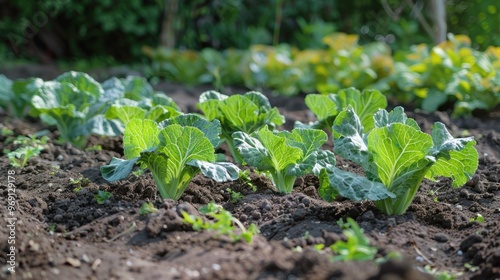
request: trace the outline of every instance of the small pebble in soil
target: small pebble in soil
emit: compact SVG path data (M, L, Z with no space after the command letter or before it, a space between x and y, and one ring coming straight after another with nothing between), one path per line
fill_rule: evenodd
M244 221L248 220L248 216L245 214L241 214L239 218L239 220L242 222L246 222Z
M298 209L293 213L292 218L293 220L298 221L303 220L305 217L307 212L303 209Z
M308 197L304 197L306 198L302 199L302 203L307 207L309 206L311 201L310 200Z
M370 210L363 213L361 217L363 221L370 221L374 219L375 217L374 213Z
M101 154L97 156L96 159L102 162L108 162L110 161L109 157L103 154Z
M59 161L63 161L64 160L64 156L60 154L61 155L59 155L55 158Z
M483 239L480 235L476 234L473 234L469 236L464 240L462 242L460 245L460 250L464 252L468 252L466 251L473 245L477 243L479 243L483 241Z
M58 214L54 216L53 219L54 222L62 222L63 220L63 216L59 214Z
M438 242L446 242L450 239L449 238L446 234L442 233L437 233L434 237L434 239Z
M253 211L252 214L252 218L256 220L259 220L261 217L261 213L257 211Z
M472 187L478 184L479 180L479 175L477 174L475 174L470 180L466 182L466 185L470 187Z
M67 258L66 259L66 263L74 267L80 267L81 265L81 264L80 260L73 258L69 257Z
M80 259L81 259L82 262L86 263L90 263L90 258L85 254L83 254Z
M183 211L191 215L197 215L197 210L191 204L183 202L184 203L179 204L176 208L176 212L179 217L183 217L182 215L182 211Z
M243 211L246 213L250 213L254 210L253 206L249 205L248 205L244 207Z
M82 153L83 152L78 149L73 147L71 147L69 151L70 155L81 155Z
M388 218L387 221L387 225L391 227L395 227L397 225L396 220L395 218Z
M271 206L268 200L264 200L261 205L262 210L266 211L266 212L270 210L271 210Z

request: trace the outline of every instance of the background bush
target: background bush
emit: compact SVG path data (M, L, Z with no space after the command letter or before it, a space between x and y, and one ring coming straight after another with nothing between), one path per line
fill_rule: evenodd
M177 11L172 19L172 27L175 39L175 48L199 50L208 47L216 49L238 48L246 49L253 44L269 44L285 42L301 49L322 47L321 38L334 31L360 35L360 44L375 41L383 41L389 44L393 50L404 49L415 43L431 43L431 39L416 18L416 13L405 3L414 2L425 18L429 21L428 1L418 0L409 1L389 0L374 1L368 0L351 1L331 0L272 0L264 2L255 0L177 0ZM157 46L160 42L161 25L165 18L165 9L175 0L132 0L126 1L106 0L100 1L52 0L38 1L22 0L16 1L0 0L0 59L33 58L48 62L61 58L83 58L95 56L114 56L117 60L130 61L142 58L141 49L144 45ZM496 0L475 0L469 1L447 0L447 14L448 30L453 33L469 35L477 48L485 49L490 45L500 45L500 37L491 34L500 34L500 18ZM277 33L276 22L281 26Z

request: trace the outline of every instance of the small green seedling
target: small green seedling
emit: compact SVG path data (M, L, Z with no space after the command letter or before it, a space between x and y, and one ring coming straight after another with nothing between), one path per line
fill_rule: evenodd
M135 171L131 172L135 177L139 177L145 173L145 169L140 168Z
M440 192L440 190L444 187L440 187L435 190L431 190L428 192L431 197L432 195L434 203L435 202L438 202L438 196Z
M485 221L484 217L480 214L478 213L474 219L474 217L470 219L470 222L475 222L484 223Z
M447 271L440 271L436 268L432 268L429 264L424 267L424 271L427 273L431 274L437 280L453 280L462 275L462 272L454 273L453 274Z
M373 260L377 252L377 247L370 246L368 238L363 234L363 231L352 218L347 218L347 223L342 222L340 226L344 228L343 233L347 238L347 242L339 240L329 247L336 256L331 259L334 261L348 261L353 260L357 261L368 260Z
M343 230L349 229L350 227L350 225L348 223L344 222L345 221L341 218L337 221L337 225Z
M243 170L239 172L239 176L238 178L251 188L253 192L257 191L257 187L253 184L250 177L250 173L249 170Z
M478 266L474 266L469 263L465 263L464 266L466 269L472 272L475 272L479 270L479 267Z
M98 190L97 194L94 195L94 197L96 200L98 204L103 204L109 200L111 198L112 194L109 192L101 190Z
M218 235L227 235L235 242L242 239L251 244L254 235L260 233L258 228L255 224L251 224L246 230L241 221L233 217L229 211L227 211L221 206L212 202L207 205L200 208L200 212L209 216L215 219L215 221L209 221L205 222L201 217L196 217L183 211L182 214L185 222L192 225L194 230L205 230L216 231Z
M59 171L60 167L56 165L54 165L51 167L52 171L50 173L51 176L53 176Z
M12 136L14 134L13 130L9 129L9 128L2 126L0 129L0 136Z
M234 191L232 189L228 188L226 190L231 196L231 202L234 203L240 200L244 197L240 192Z
M153 203L150 201L148 202L144 202L140 208L139 210L139 214L142 215L147 215L158 211L158 209L154 207Z
M81 185L85 186L89 184L90 182L90 180L89 179L82 176L83 177L81 177L77 179L72 178L70 177L69 179L71 184L74 185Z
M100 151L102 150L102 146L100 145L95 145L85 148L85 151Z
M9 159L10 164L14 167L25 167L29 159L38 156L45 147L49 139L46 135L38 139L36 135L31 135L27 136L21 135L14 140L13 144L17 145L18 147L16 150L12 151L5 149L4 151L7 155Z
M56 229L56 224L50 224L49 227L49 233L54 233Z
M87 186L90 182L90 180L89 179L82 176L80 178L76 179L75 179L71 177L69 179L71 185L75 186L73 190L73 192L78 193L82 188Z
M313 245L313 249L318 252L323 252L321 251L325 248L325 244L319 243L320 244L315 244Z

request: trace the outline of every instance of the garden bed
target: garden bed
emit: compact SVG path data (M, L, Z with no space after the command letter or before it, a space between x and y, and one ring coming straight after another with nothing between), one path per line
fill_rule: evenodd
M405 215L389 216L380 213L371 202L356 202L341 199L328 204L318 196L318 180L311 175L297 179L292 195L277 194L270 179L251 172L251 181L257 188L256 192L244 181L221 183L197 175L179 201L161 201L150 173L110 184L102 178L99 168L114 157L124 157L121 137L105 138L93 136L88 146L101 145L103 150L82 151L67 144L60 145L51 140L46 149L23 169L11 168L5 156L0 159L3 195L7 197L6 183L9 170L15 170L16 201L19 207L15 213L17 220L15 230L16 272L12 279L380 279L390 273L398 275L403 279L433 279L429 275L418 272L427 266L427 271L443 272L465 279L495 279L500 277L500 242L498 238L500 225L500 143L499 110L493 111L479 118L452 120L443 112L431 113L413 112L407 108L408 115L414 118L427 134L435 120L443 122L454 136L474 135L478 143L479 167L475 176L463 188L453 189L449 180L424 181L413 203ZM241 241L235 243L223 236L215 236L213 232L198 232L182 222L181 210L199 216L198 208L212 201L221 205L247 226L254 222L262 232L249 244ZM330 250L314 250L314 244L330 245L344 237L337 221L349 217L355 219L378 250L377 257L383 257L394 251L405 257L403 261L393 260L377 266L373 261L356 262L332 262ZM295 121L307 122L314 121L303 101L303 96L293 97L273 97L269 100L288 119L284 128L291 129ZM208 88L189 88L168 84L160 84L155 87L174 99L184 112L194 112L199 95ZM17 135L34 133L46 127L34 120L18 120L2 115L2 123ZM153 201L159 212L145 216L138 213L144 201ZM108 202L99 205L93 197L97 190L107 190L113 195ZM358 167L338 157L337 165L355 172L362 172ZM2 266L11 246L2 239ZM243 194L242 200L232 201L228 188ZM0 214L4 222L10 217L3 206ZM12 234L4 224L1 229L1 236ZM478 213L484 217L484 222L471 221ZM50 138L55 141L58 132L51 130ZM8 276L5 265L0 278ZM72 184L70 179L88 178ZM332 149L332 142L327 142L325 149Z

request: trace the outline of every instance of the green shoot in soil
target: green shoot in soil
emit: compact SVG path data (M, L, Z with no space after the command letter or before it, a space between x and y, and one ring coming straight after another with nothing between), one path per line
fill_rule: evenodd
M251 178L250 179L250 174L249 170L241 170L239 174L239 179L244 182L244 183L250 187L251 187L252 191L257 191L257 187L253 184Z
M205 221L200 217L196 217L183 211L182 214L185 222L192 225L194 230L205 230L216 231L218 235L227 235L235 242L242 239L251 244L254 235L260 233L258 228L255 224L251 224L246 230L241 221L233 217L229 211L227 211L221 206L212 202L207 205L200 208L200 212L214 218L215 221Z
M347 242L342 241L340 240L331 245L330 247L331 251L337 255L332 258L333 261L349 261L353 260L357 261L366 260L373 260L377 252L377 247L370 246L368 238L363 234L363 231L352 218L347 218L347 223L345 223L341 220L339 224L343 229L344 227L343 233L347 238Z
M96 200L98 204L102 204L109 200L111 197L113 195L109 192L101 190L98 190L97 194L94 195L94 197Z
M484 217L481 214L477 213L477 215L474 219L474 217L470 219L470 222L475 222L484 223L485 221Z
M75 186L73 190L73 192L77 193L78 192L84 187L86 187L90 182L91 181L87 178L82 176L80 178L76 179L70 177L69 180L71 185Z
M143 215L147 215L158 211L158 209L154 207L153 203L150 201L148 202L144 202L140 208L139 210L139 214Z
M19 147L16 150L12 151L5 149L3 153L6 153L9 159L10 164L14 167L25 167L29 159L38 156L45 147L49 139L47 136L44 136L39 139L38 140L36 135L31 135L27 136L21 135L15 139L13 143Z
M240 200L244 197L240 192L234 191L232 189L228 188L226 190L231 196L231 202L234 203Z
M95 145L85 148L85 151L100 151L102 150L102 146L100 145Z

